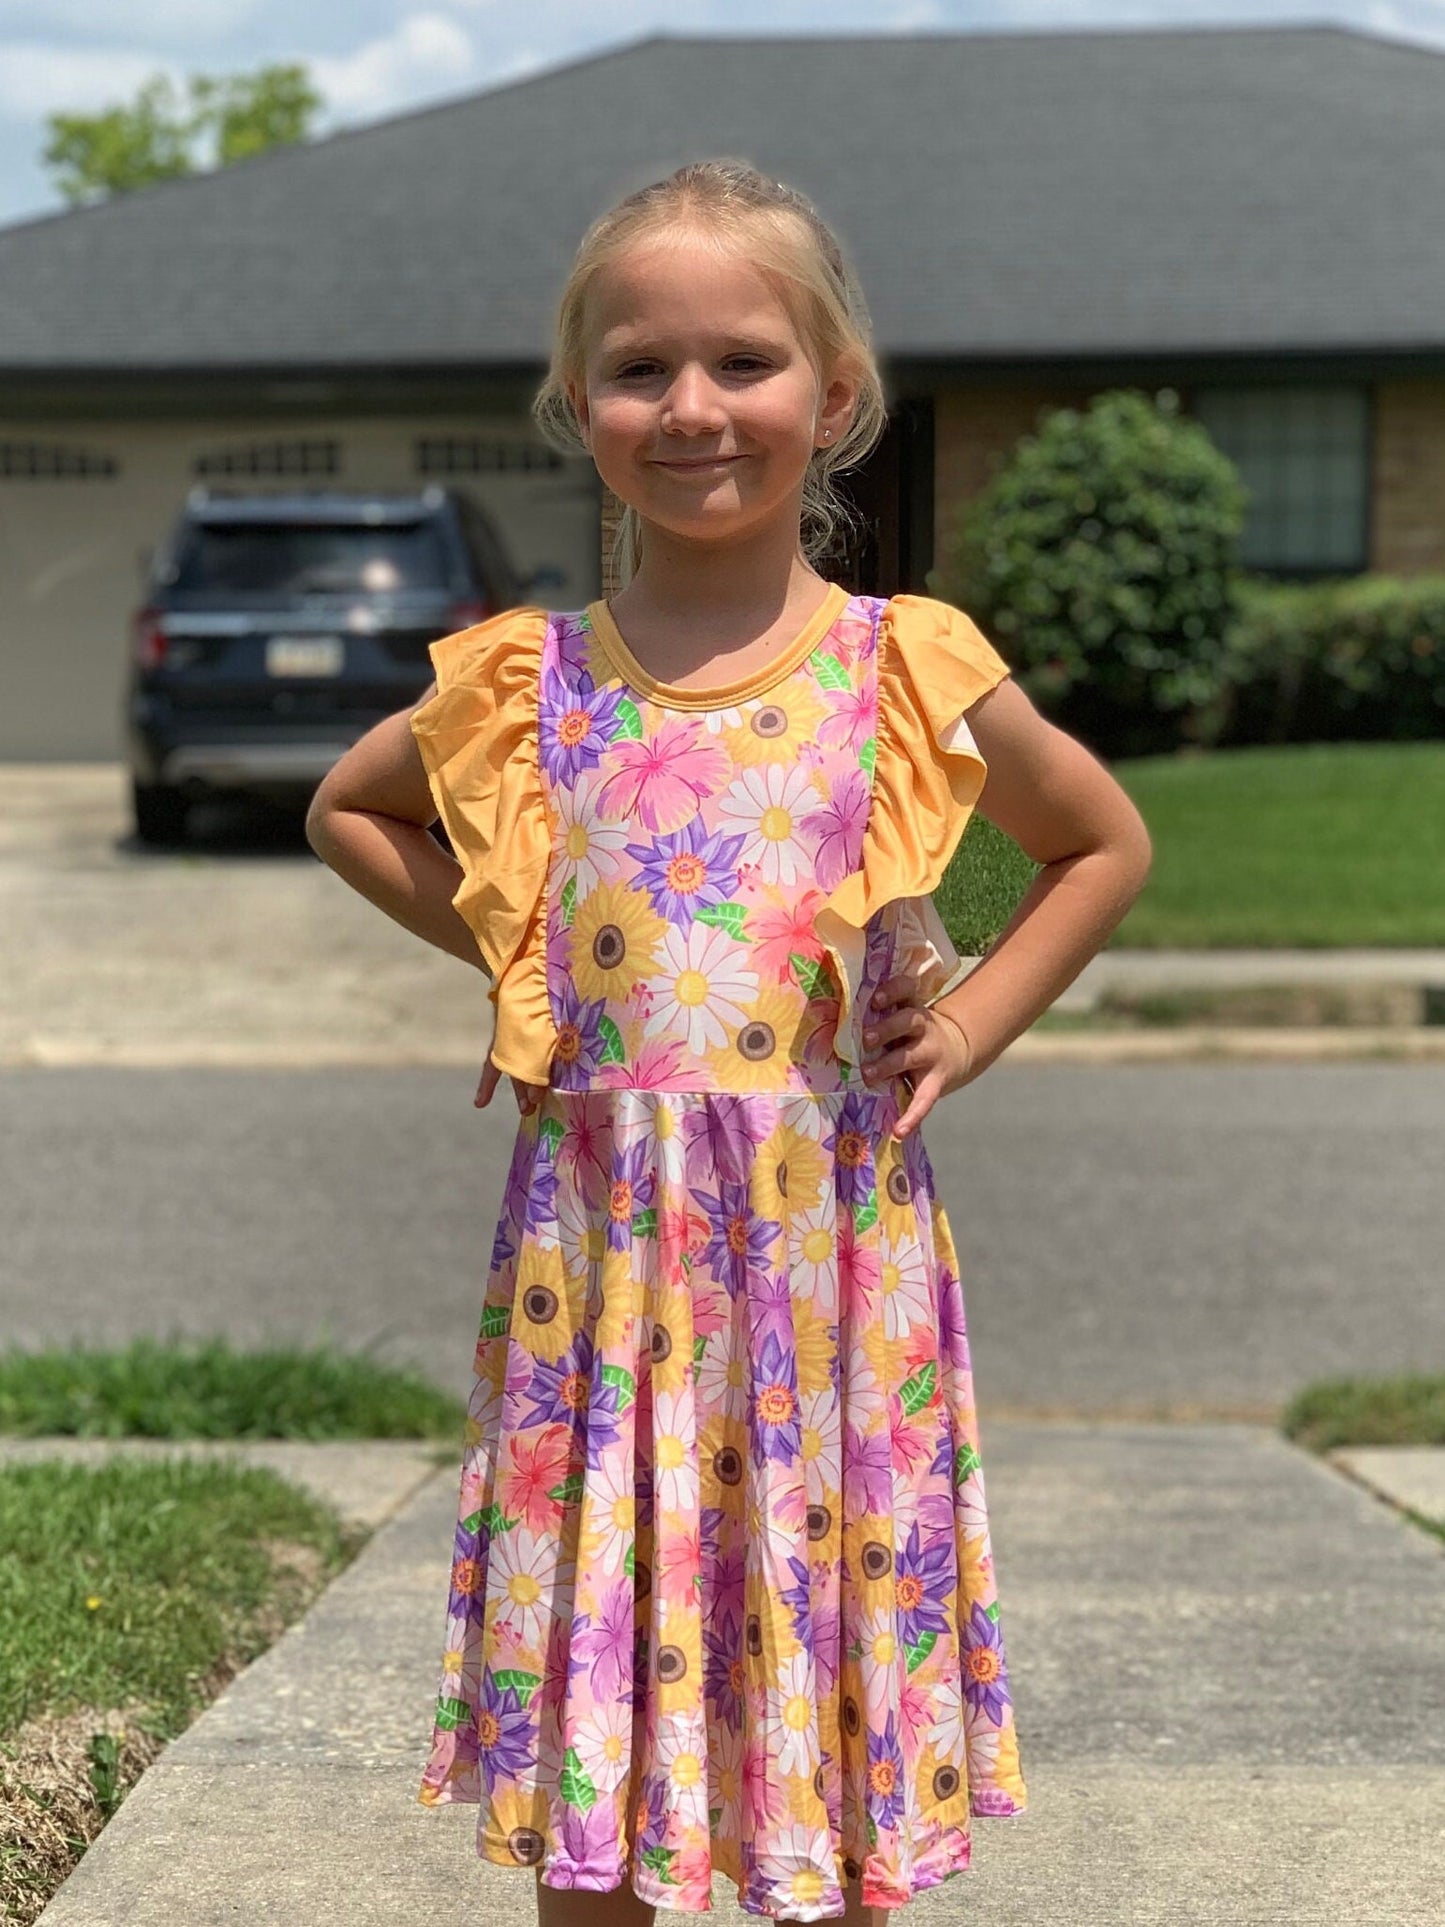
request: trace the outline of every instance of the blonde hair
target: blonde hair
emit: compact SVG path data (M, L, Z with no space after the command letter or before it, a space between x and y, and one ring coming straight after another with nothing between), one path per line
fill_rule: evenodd
M580 423L567 391L568 380L585 390L587 296L598 274L636 243L656 237L704 232L735 248L773 284L820 379L841 364L859 380L859 392L851 420L837 444L815 450L804 477L800 519L800 550L811 564L830 552L841 525L854 523L852 509L831 481L836 472L857 466L876 446L887 426L887 404L871 341L871 323L863 294L831 231L805 196L738 159L717 158L694 162L629 195L591 224L579 245L559 303L549 371L532 404L532 415L547 442L567 453L587 453ZM632 579L641 560L642 528L636 510L625 504L612 543L611 564L621 583Z

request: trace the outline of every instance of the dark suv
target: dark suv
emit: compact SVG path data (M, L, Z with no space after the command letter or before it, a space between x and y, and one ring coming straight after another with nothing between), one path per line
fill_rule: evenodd
M426 646L439 636L484 619L565 578L549 567L522 581L494 527L469 496L435 485L414 494L319 492L246 494L193 490L174 528L153 556L144 605L133 616L131 670L126 709L136 834L146 843L176 843L185 835L188 804L216 791L243 791L303 807L332 763L377 721L415 701L432 677Z

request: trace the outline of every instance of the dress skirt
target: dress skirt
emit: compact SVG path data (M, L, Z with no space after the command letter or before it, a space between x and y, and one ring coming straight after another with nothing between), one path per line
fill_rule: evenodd
M645 1903L707 1912L713 1872L731 1877L746 1912L807 1921L841 1914L844 1882L860 1882L862 1904L892 1909L970 1865L970 1817L1014 1815L1026 1806L998 1608L958 1258L920 1133L894 1140L895 1099L874 1090L686 1091L549 1088L518 1130L486 1283L464 1454L440 1691L421 1801L478 1805L477 1851L491 1863L539 1870L547 1885L605 1891L627 1882Z

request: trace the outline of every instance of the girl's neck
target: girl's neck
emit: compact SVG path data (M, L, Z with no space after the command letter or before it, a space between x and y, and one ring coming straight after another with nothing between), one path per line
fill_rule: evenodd
M655 625L685 631L697 640L739 646L813 608L820 599L824 579L800 554L796 519L789 526L762 531L728 544L685 542L649 523L644 530L642 563L630 582L608 601L614 616L640 633Z

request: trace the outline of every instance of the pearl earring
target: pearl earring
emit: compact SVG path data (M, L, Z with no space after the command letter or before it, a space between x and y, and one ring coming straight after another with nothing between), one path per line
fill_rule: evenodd
M824 428L823 433L823 437L825 441L831 438L832 430Z

